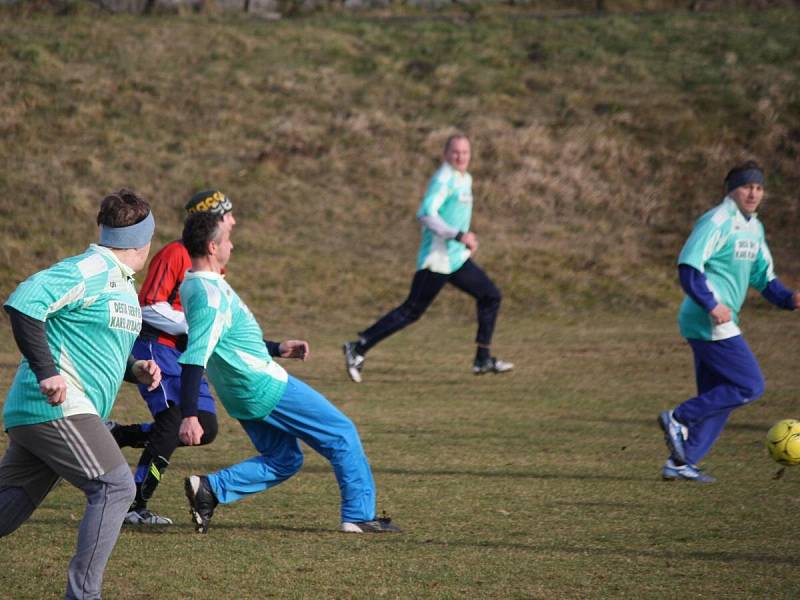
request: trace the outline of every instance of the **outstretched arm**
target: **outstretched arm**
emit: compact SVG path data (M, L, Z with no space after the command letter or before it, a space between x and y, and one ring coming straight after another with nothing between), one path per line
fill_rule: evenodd
M800 307L800 291L794 291L786 288L782 282L776 277L770 281L767 285L761 292L763 297L773 304L781 308L788 310L794 310Z

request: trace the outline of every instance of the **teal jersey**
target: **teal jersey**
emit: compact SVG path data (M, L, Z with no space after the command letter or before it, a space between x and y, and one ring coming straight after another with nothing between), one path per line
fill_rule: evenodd
M472 179L470 173L461 173L445 162L433 175L416 216L438 216L448 225L462 232L467 232L470 228L473 201L472 190ZM444 239L423 225L421 244L417 259L416 270L427 269L435 273L449 274L459 269L470 256L470 252L464 244L454 239Z
M108 417L122 381L133 344L141 328L141 312L133 282L133 271L118 260L110 249L92 244L83 254L63 260L49 268L33 275L19 285L4 304L30 317L44 322L47 342L57 368L67 385L66 401L58 406L51 406L40 390L36 377L25 358L21 360L4 405L4 428L41 423L79 414L97 414L102 420Z
M716 300L732 310L732 321L721 325L714 325L708 313L688 296L684 298L679 314L680 333L686 338L713 341L725 339L739 335L739 313L750 285L761 292L775 277L772 258L766 243L763 226L754 214L748 220L730 197L726 197L720 205L704 214L698 221L680 253L678 263L688 265L704 273L707 279L708 285Z
M206 271L189 271L180 287L180 294L188 327L188 346L178 361L182 364L204 366L220 400L232 417L243 420L259 420L267 417L283 395L288 379L286 371L271 359L266 347L261 329L251 312L220 274Z

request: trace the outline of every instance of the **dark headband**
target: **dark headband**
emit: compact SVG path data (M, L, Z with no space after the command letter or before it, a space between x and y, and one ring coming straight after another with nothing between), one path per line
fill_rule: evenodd
M757 183L763 186L765 181L763 172L757 168L749 168L751 169L746 169L735 171L725 180L726 189L726 193L729 193L739 187L752 183Z

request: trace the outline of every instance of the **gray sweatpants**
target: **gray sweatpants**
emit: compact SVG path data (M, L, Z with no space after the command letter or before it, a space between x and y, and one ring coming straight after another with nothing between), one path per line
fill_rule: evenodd
M27 520L61 477L81 490L87 497L86 510L80 526L76 551L70 562L65 598L69 600L94 600L100 598L104 570L119 534L124 517L135 495L135 487L130 470L125 459L104 423L95 415L77 415L37 425L15 427L8 430L9 445L0 463L0 537L11 533Z

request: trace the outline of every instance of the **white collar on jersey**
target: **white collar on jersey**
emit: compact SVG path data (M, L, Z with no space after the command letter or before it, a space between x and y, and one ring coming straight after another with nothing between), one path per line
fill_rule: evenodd
M122 262L118 258L111 249L100 245L92 243L88 248L110 259L117 265L121 272L126 278L133 279L134 277L135 271Z
M215 280L220 279L224 280L224 275L222 274L211 271L196 271L188 270L185 275L185 279L196 278L201 278Z

